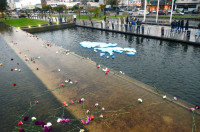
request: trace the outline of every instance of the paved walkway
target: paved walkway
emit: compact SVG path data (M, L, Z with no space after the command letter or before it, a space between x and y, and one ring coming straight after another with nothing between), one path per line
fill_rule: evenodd
M152 37L157 39L161 39L175 41L180 42L189 43L197 45L200 45L200 30L192 28L189 28L189 32L185 31L171 30L171 27L169 26L165 26L146 24L142 24L139 29L140 29L140 32L137 32L137 25L133 26L130 26L125 24L121 24L121 23L120 19L118 19L112 18L114 19L109 19L109 23L106 24L104 21L96 21L82 20L78 20L77 18L76 25L85 27L89 27L98 29L116 32L125 33L147 37ZM56 17L52 17L52 21L54 22L58 22L58 18ZM62 18L62 22L66 22L64 18ZM46 21L48 20L46 16L46 19L44 18L41 20L46 20ZM164 29L162 34L161 32L161 30L162 28ZM144 31L143 29L142 27L144 27Z
M83 20L77 21L77 23L76 24L80 26L91 27L103 30L105 29L106 30L124 33L129 33L134 35L147 36L152 37L169 40L177 41L181 42L185 42L195 44L200 44L200 31L197 30L199 29L189 29L189 30L188 34L187 31L181 32L183 31L171 30L171 27L167 26L151 25L146 24L142 24L139 29L141 30L138 33L137 30L137 25L133 26L117 23L117 22L114 18L113 20L111 19L110 23L107 24L103 21L98 21L100 22L94 21ZM162 28L164 29L163 32L164 33L161 33ZM190 33L189 37L187 37L189 32L190 32ZM195 35L196 34L198 35Z

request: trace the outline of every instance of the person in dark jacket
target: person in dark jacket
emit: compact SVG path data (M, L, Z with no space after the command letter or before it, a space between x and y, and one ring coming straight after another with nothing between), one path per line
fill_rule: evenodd
M179 33L179 31L181 22L179 18L177 25L177 29Z
M129 19L127 15L126 20L126 24L130 23L129 22Z
M184 29L184 19L182 19L181 22L180 26L181 28L182 33Z
M140 29L141 23L139 19L137 21L137 33L140 33Z
M185 25L185 31L187 31L189 26L189 22L188 19Z
M174 22L172 20L171 25L171 33L173 31L174 27Z

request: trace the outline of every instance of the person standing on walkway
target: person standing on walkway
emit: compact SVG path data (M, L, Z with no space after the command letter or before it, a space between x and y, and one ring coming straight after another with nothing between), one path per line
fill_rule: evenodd
M132 22L133 33L135 30L135 21L133 17Z
M76 14L73 15L74 19L74 23L76 23Z
M187 31L189 26L189 20L187 20L185 26L185 31Z
M177 29L179 33L179 31L181 22L179 18L177 25Z
M182 19L181 22L180 26L181 28L182 33L184 29L184 19Z
M132 30L132 19L130 19L129 24L130 33Z
M49 24L52 25L51 18L49 16Z
M137 33L140 33L140 29L141 23L139 19L137 21Z
M171 25L171 33L173 31L174 27L174 22L172 20Z
M126 24L128 24L129 20L128 15L126 18Z
M120 19L121 21L121 27L124 23L124 19L122 15Z
M196 33L195 34L195 39L200 38L200 22L198 25L198 29Z

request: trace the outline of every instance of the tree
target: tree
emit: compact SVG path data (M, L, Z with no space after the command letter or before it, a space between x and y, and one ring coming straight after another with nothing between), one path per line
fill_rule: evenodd
M59 11L59 14L65 10L66 9L66 5L58 5L58 6L54 8L58 13Z
M105 11L104 10L106 6L102 4L100 5L101 11Z
M88 11L95 14L95 19L97 15L98 17L100 14L100 8L96 7L92 9L88 9Z
M112 9L114 5L118 5L119 1L120 0L106 0L106 3L107 5L111 5Z
M3 11L6 10L7 4L7 0L0 0L0 11L3 17L4 17L4 15Z
M51 5L46 5L41 8L45 11L51 10L50 9L52 8Z

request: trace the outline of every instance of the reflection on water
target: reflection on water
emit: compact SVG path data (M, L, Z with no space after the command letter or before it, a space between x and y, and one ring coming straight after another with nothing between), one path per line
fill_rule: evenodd
M34 98L48 89L44 85L32 72L20 59L8 45L4 41L0 36L0 63L4 64L0 68L0 98L1 102L0 103L1 107L0 108L0 131L3 132L19 131L18 127L14 129L19 121L23 121L23 116L29 116L29 122L31 122L30 119L33 116L37 118L37 120L42 120L46 122L52 122L53 126L53 131L64 131L71 130L75 128L74 126L82 127L79 122L75 121L74 125L70 125L61 127L57 125L56 117L61 117L63 110L54 110L62 106L62 104L58 102L56 98L49 92L44 95L40 97ZM40 103L34 107L31 111L23 115L30 107L30 102L34 102L35 99L39 100ZM72 119L74 118L68 111L64 110L66 116ZM21 69L21 72L15 71L11 71L11 69ZM13 83L17 83L14 88ZM43 129L41 131L41 127L38 127L41 132ZM21 127L24 128L26 121L25 124ZM34 132L30 129L29 131ZM13 61L10 59L13 58ZM19 63L19 65L16 64ZM33 130L36 131L36 129Z
M200 99L198 95L200 94L200 80L199 82L200 72L199 68L200 66L200 47L198 47L165 41L132 36L120 34L82 28L77 27L63 30L41 33L37 33L38 36L54 43L72 51L82 56L92 58L94 61L109 67L117 71L124 71L127 75L147 84L157 87L160 90L167 93L178 97L184 100L193 104L198 104ZM94 53L92 49L84 49L78 44L83 41L87 41L117 43L121 47L128 47L137 49L137 54L134 56L128 56L124 54L115 54L115 59L107 59L98 55L101 53Z

